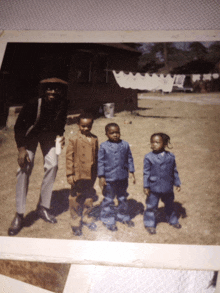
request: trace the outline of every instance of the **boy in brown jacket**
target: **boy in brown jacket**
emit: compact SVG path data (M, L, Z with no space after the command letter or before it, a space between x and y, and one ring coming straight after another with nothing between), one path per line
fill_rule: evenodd
M93 124L93 117L89 114L81 114L78 119L78 123L79 129L78 133L69 140L69 144L66 153L66 169L67 181L71 186L71 192L69 198L69 206L71 218L71 226L74 235L78 236L82 235L82 225L84 224L92 230L96 230L96 225L88 215L93 206L93 201L97 200L97 196L94 188L93 188L97 175L97 166L98 144L98 138L90 132Z

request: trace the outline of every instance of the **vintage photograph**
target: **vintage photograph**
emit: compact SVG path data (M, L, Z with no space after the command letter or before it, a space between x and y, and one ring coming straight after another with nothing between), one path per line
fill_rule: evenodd
M187 42L165 42L103 43L99 42L55 43L8 42L6 48L0 71L0 149L0 177L1 195L0 216L1 220L0 236L36 238L145 243L201 245L220 245L219 181L219 149L220 137L219 126L220 104L220 41L191 41Z

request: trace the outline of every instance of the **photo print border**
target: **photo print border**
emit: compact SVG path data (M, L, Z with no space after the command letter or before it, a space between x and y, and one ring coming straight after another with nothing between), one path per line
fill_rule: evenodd
M176 269L187 270L205 270L220 271L220 246L188 245L160 244L134 243L98 241L91 241L25 238L15 237L6 237L0 236L0 259L62 263L69 263L73 265L71 271L73 276L76 268L79 268L78 275L72 278L71 285L65 292L71 292L75 287L77 292L87 292L89 282L87 273L95 266L118 266L127 267L150 268ZM68 31L0 31L0 62L2 63L6 47L8 42L73 42L162 42L213 41L220 41L220 30L200 31L145 31L129 32L117 31L101 32L96 31L92 32ZM77 281L80 278L85 288L77 288ZM217 282L216 292L220 292L220 281Z

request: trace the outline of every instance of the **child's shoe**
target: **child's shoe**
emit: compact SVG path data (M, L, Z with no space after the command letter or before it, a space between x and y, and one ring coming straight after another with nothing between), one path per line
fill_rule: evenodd
M82 227L80 226L73 226L71 227L74 235L77 236L81 236L82 234Z
M155 234L156 234L156 228L152 227L145 227L145 228L148 232L148 233L152 235Z
M128 226L129 227L134 227L135 225L133 221L129 220L130 221L123 221L122 223Z
M86 226L88 228L93 231L96 231L97 229L97 225L93 222L89 223L83 222L81 223Z
M178 224L172 224L170 225L177 229L180 229L182 227L181 224L177 223Z
M117 231L118 229L116 225L114 224L104 224L108 230L113 231Z

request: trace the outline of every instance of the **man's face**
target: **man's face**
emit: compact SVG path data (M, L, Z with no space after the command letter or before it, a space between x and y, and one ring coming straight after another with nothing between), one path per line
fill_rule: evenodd
M60 97L61 93L61 89L58 87L52 86L54 85L50 85L46 88L45 93L45 94L47 101L51 102Z

